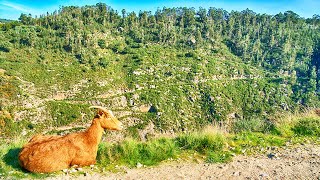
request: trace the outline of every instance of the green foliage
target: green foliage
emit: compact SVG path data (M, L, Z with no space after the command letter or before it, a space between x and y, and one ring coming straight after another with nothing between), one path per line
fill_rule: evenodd
M47 107L53 120L51 125L57 127L67 125L73 123L77 121L81 121L82 120L82 116L81 111L82 113L84 109L88 109L88 105L71 104L67 102L61 101L48 101L47 103Z
M1 125L0 135L4 137L9 137L20 136L23 130L33 130L34 126L34 124L30 122L31 121L25 119L17 121L16 121L10 117L4 117L0 115L0 121Z
M192 133L188 134L179 136L176 138L176 142L178 146L185 150L193 150L198 152L205 153L209 151L218 151L222 150L224 143L225 140L223 136L219 134L203 133Z
M13 100L20 92L20 88L18 87L19 83L16 79L12 78L11 77L6 75L1 75L0 73L0 98L5 99ZM0 102L2 102L1 100Z
M84 113L82 105L94 102L105 103L111 108L123 110L132 110L144 104L150 104L157 109L150 117L137 115L142 123L152 121L159 132L167 131L182 132L201 128L211 123L230 124L236 132L249 131L266 132L275 131L274 122L268 122L276 113L291 112L307 107L319 107L319 30L319 22L316 18L304 19L289 11L284 14L275 15L257 14L249 10L228 12L224 10L213 8L196 10L192 8L168 8L158 9L156 13L141 12L139 16L134 13L120 15L114 10L104 4L99 3L93 6L75 7L63 7L58 11L36 18L26 14L21 14L20 21L3 22L0 26L0 66L10 78L0 81L0 96L4 99L1 106L17 106L24 103L26 97L48 99L62 94L63 104L51 102L44 104L54 121L52 125L57 126L80 122L80 112ZM120 91L124 97L129 91L139 96L130 107L118 107L112 100ZM136 136L140 124L128 128L127 136ZM36 100L29 111L39 108ZM35 121L34 117L28 116L25 121ZM14 111L23 111L18 108Z
M149 166L154 165L169 159L183 158L185 156L192 156L196 154L201 155L206 162L213 163L229 162L235 154L248 154L257 153L265 149L272 147L279 147L284 146L286 142L291 141L291 143L301 143L307 140L313 142L319 142L319 119L315 118L302 118L293 125L293 130L299 138L264 133L250 132L244 132L236 134L221 134L208 131L199 133L189 133L179 135L173 138L164 137L162 138L149 140L145 142L130 139L113 144L105 143L101 143L98 148L97 163L98 171L105 168L110 169L118 165L123 165L131 167L136 167L138 163ZM36 178L55 177L59 172L48 174L40 174L26 173L20 166L18 162L18 154L22 145L27 141L23 140L12 140L7 142L3 139L0 139L0 176L6 178L12 179L17 178ZM195 156L193 158L200 158Z
M254 152L256 147L263 147L263 148L275 146L282 146L286 143L286 138L280 136L269 134L258 133L248 132L242 132L244 133L235 134L235 135L229 143L231 144L232 148L232 152L239 154L245 152L249 154Z
M123 44L120 42L114 42L107 47L110 49L115 53L119 53L123 51L124 49L124 44Z
M292 127L293 132L298 135L309 136L316 136L320 137L320 118L302 118L304 119L299 119L297 123Z
M232 160L232 156L230 152L218 151L214 151L216 152L209 152L206 159L206 162L211 163L224 163L228 162Z
M12 47L12 46L9 42L3 41L1 42L0 43L0 51L6 52L10 52L10 50Z
M100 144L97 158L99 163L105 166L111 163L118 164L124 164L129 165L133 167L140 163L146 165L154 165L164 160L177 157L177 155L182 153L181 151L187 152L191 150L203 154L214 152L220 153L223 147L225 142L225 138L219 134L205 133L191 133L189 134L181 135L175 138L164 138L156 139L145 142L139 142L135 140L126 140L118 144ZM221 153L220 161L229 160L229 155Z
M103 58L99 58L99 60L98 65L104 68L108 68L107 67L109 63L109 62L104 56Z
M290 124L280 124L282 125L278 125L270 132L273 134L288 138L293 137L295 133L294 132L292 129L292 125Z
M100 48L104 49L107 48L106 43L107 42L103 39L99 39L98 42L98 46L99 44Z
M245 131L258 132L269 132L273 130L274 128L274 124L272 124L272 122L268 120L263 120L259 118L255 117L257 118L252 117L254 118L246 119L242 119L238 120L234 123L232 128L234 132L241 132Z
M133 140L127 140L119 144L115 144L112 146L104 144L100 145L97 158L99 163L106 165L106 164L113 163L130 165L132 167L136 167L137 163L141 163L145 165L153 165L157 164L162 161L176 156L178 151L174 143L171 139L163 138L153 140L146 143L140 142Z

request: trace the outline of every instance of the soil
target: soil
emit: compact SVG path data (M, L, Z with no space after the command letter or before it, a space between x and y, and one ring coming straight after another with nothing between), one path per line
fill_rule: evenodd
M290 145L280 148L270 148L262 154L248 156L244 155L239 155L233 158L232 162L226 163L210 164L200 161L196 162L176 161L166 162L154 167L145 167L141 165L142 167L132 169L124 168L122 172L115 173L99 174L100 173L90 174L86 173L85 175L74 177L72 175L68 175L58 178L61 179L123 179L127 180L132 179L159 180L170 179L248 179L311 179L320 180L320 145L312 144L301 144L297 145Z

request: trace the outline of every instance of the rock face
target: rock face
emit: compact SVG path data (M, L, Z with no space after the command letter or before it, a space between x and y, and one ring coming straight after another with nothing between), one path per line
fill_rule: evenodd
M128 103L127 105L127 98L124 96L118 96L120 97L116 97L111 99L111 103L113 106L114 107L123 108L127 107Z
M153 122L149 122L149 123L144 129L140 130L139 129L139 134L140 138L142 141L146 141L148 138L148 136L153 136L155 133L155 129L154 131L155 126L154 126Z

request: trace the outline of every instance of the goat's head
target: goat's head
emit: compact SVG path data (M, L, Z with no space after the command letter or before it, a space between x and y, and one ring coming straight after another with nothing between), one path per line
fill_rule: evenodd
M112 130L122 130L123 127L121 122L116 118L114 116L111 110L107 110L106 108L99 106L92 106L88 108L94 108L98 109L98 111L96 117L99 121L102 128Z

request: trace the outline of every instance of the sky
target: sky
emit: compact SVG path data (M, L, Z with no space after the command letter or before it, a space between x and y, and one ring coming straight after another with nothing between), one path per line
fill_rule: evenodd
M102 2L106 4L119 12L120 15L122 9L126 9L126 12L130 12L134 11L138 13L140 10L144 10L154 12L159 8L168 7L166 8L177 7L193 7L197 9L200 7L207 9L211 7L221 8L230 12L233 10L240 11L247 9L253 10L254 12L263 14L264 13L273 15L290 10L305 18L310 18L315 14L320 15L320 0L0 0L0 19L9 19L16 20L20 17L21 13L30 14L34 17L36 15L47 14L59 9L59 7L72 5L75 6L94 5L97 3Z

